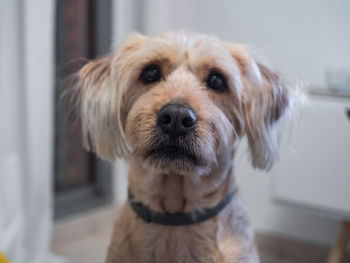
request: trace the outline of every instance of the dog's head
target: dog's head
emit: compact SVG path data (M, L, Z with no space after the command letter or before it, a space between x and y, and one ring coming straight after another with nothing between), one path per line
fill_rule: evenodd
M225 42L213 37L203 35L183 33L170 33L151 38L136 34L130 37L119 51L101 59L90 62L80 71L81 93L81 113L85 145L104 159L113 160L117 157L127 157L130 153L145 165L153 168L185 174L202 174L211 170L217 163L218 156L231 153L236 143L243 135L247 135L253 166L258 168L269 169L277 156L277 137L275 133L275 122L281 118L289 104L289 93L278 75L263 65L256 62L244 46Z

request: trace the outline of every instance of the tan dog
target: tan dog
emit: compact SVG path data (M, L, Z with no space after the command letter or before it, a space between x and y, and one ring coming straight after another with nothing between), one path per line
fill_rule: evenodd
M119 51L101 59L90 62L80 72L81 88L80 92L81 112L85 145L100 157L111 161L118 157L128 158L130 162L129 185L130 199L119 212L107 257L107 263L143 262L197 262L208 263L259 262L254 241L254 233L240 199L236 193L233 169L233 159L237 143L243 135L247 135L253 167L268 170L278 156L278 141L275 124L289 108L291 94L282 83L279 76L255 61L244 46L226 42L210 36L179 32L165 34L150 38L140 35L132 35Z

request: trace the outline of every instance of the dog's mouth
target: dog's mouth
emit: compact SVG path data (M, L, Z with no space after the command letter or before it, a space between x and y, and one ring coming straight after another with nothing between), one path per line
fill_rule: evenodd
M190 147L186 146L182 147L178 145L171 145L173 144L165 145L164 144L157 147L151 148L151 150L146 153L146 158L153 167L164 169L173 169L187 171L191 171L195 167L201 166L201 162L200 159Z
M194 163L198 163L198 159L194 153L188 150L183 149L177 146L163 146L151 150L148 155L153 157L151 158L160 159L168 159L169 161L174 160L183 160L185 159L189 161Z
M176 137L165 134L159 131L159 129L154 129L153 133L150 139L150 143L141 148L135 147L136 151L135 154L140 156L145 163L145 164L157 169L166 170L169 172L181 172L190 173L207 166L207 163L203 157L202 154L200 137L198 133L194 132L185 136L180 136Z

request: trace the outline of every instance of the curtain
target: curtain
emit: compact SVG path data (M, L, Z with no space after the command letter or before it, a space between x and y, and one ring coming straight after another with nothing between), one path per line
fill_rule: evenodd
M53 0L0 0L0 19L0 251L13 263L41 263L61 262L50 253L52 218L52 193L51 189L52 173L53 96L54 80L54 25L55 17Z

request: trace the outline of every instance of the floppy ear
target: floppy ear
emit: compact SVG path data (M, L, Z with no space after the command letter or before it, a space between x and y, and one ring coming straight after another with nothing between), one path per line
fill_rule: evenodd
M123 102L126 90L128 85L126 80L127 76L126 70L123 68L128 59L128 55L136 49L146 38L136 33L127 40L118 53L111 54L103 58L91 61L82 68L79 73L79 88L78 95L79 99L82 125L83 141L85 148L94 152L103 159L111 161L118 157L127 158L130 152L125 139L124 130L124 122L126 113L123 109Z
M241 45L231 46L230 51L232 55L237 62L241 72L243 85L242 101L245 123L245 133L247 137L252 159L252 163L254 167L266 170L270 169L275 161L278 157L279 137L278 128L276 124L285 114L290 104L290 93L286 85L282 80L280 75L274 72L267 67L254 61L246 48Z
M92 61L85 65L79 72L80 92L80 107L82 126L83 142L86 149L93 151L101 158L111 161L118 157L126 157L127 153L127 147L124 138L119 116L121 112L117 97L118 84L113 82L112 73L112 69L113 55L107 57Z

